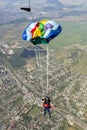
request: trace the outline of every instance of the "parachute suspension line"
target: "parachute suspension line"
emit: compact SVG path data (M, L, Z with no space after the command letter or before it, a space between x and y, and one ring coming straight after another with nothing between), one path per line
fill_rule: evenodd
M49 72L49 47L47 43L47 94L48 96L48 92L49 86L48 88L49 84L49 80L48 76Z
M32 22L36 22L35 21L31 10L30 13ZM30 0L29 1L29 9L30 7Z
M42 87L43 95L44 97L44 88L42 75L42 68L41 59L42 59L40 55L41 55L40 52L40 48L38 52L39 65L40 77L40 82Z
M39 68L39 63L37 51L37 47L35 47L35 53L37 65L36 75L37 79L37 88L39 85L38 73L37 71Z
M40 50L39 48L38 54L39 66L40 78L39 76L42 89L42 93L44 97L44 88L42 76L42 69L41 58L40 54Z
M30 0L29 1L29 9L30 7Z
M40 83L38 82L41 82L42 92L43 90L43 96L44 94L44 89L43 84L40 78L41 76L42 75L38 72L42 72L41 66L40 63L40 57L38 49L38 47L35 47L35 52L37 64L37 71L38 69L37 77L37 86L38 84L37 88L38 87Z

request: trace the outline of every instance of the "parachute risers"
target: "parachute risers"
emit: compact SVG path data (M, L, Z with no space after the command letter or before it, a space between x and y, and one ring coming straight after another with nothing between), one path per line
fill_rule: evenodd
M23 40L25 40L33 43L34 45L39 44L47 44L54 38L58 35L59 35L62 30L62 28L57 22L50 20L45 20L47 19L39 21L38 21L30 23L26 28L23 33L22 36Z
M30 12L31 10L31 8L21 7L20 9L25 11Z

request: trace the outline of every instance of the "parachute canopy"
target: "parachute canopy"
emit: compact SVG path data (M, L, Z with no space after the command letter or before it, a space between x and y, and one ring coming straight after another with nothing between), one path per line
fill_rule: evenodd
M57 22L50 20L45 20L47 19L43 20L36 22L38 21L30 23L26 28L24 31L22 35L23 40L29 41L33 43L34 45L39 44L48 44L50 40L51 40L57 36L58 35L59 35L62 30L62 28Z

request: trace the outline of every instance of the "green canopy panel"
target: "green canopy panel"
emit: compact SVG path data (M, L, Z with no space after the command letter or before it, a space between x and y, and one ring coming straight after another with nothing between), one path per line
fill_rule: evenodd
M41 44L48 44L48 42L45 38L39 37L35 37L37 38L32 39L32 41L34 45Z

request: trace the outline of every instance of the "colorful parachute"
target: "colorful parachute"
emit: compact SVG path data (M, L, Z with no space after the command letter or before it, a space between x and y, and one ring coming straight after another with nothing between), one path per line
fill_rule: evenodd
M59 34L62 30L62 28L57 22L49 20L42 20L38 22L33 22L28 25L24 31L22 35L23 40L29 41L33 43L34 45L39 44L48 44L50 40L51 40L57 36L58 34L59 36Z

